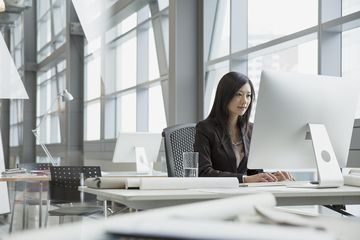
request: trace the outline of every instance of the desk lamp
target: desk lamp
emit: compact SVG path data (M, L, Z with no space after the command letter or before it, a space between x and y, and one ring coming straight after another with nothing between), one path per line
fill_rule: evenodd
M28 99L28 96L13 60L8 49L1 33L0 34L0 95L0 99ZM6 183L0 183L0 214L7 213L10 211L9 205L9 201ZM0 172L4 171L5 167L3 149L1 134L0 130Z
M38 132L40 128L41 124L46 117L50 112L54 104L61 98L63 102L68 102L73 100L73 96L65 89L58 93L57 95L46 112L41 118L35 129L32 130L33 133L42 148L51 162L53 166L56 166L57 165L55 161L50 153L47 148L45 144L41 143L40 140L38 133Z

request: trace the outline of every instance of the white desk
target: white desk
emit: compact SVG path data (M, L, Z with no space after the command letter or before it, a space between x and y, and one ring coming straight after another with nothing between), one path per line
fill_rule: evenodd
M135 209L147 209L170 206L207 200L244 195L261 192L271 192L276 198L277 206L309 205L356 204L360 204L360 187L344 186L339 188L319 189L291 188L287 188L284 186L274 186L272 187L242 187L234 189L200 189L178 190L148 190L104 189L96 189L84 187L79 188L80 191L97 195L99 199L112 201L120 203Z
M241 214L237 208L244 205L243 196L232 198L172 207L114 216L106 220L101 220L90 222L80 222L47 229L39 231L25 232L12 235L9 239L15 240L30 239L46 239L59 240L57 239L79 240L107 239L110 237L105 235L105 231L112 229L119 231L130 231L137 233L143 231L162 232L166 231L176 235L179 230L186 229L185 233L194 234L198 233L205 239L212 233L221 234L221 239L236 239L242 237L242 239L252 239L256 236L259 239L277 239L281 240L290 239L329 239L327 238L320 238L319 232L305 232L308 230L298 227L294 228L287 226L275 226L275 229L270 229L264 224L246 224L232 221L228 222L223 221L223 219L232 219L236 215ZM345 240L353 240L358 239L360 226L360 222L350 218L333 218L311 217L308 221L318 221L328 226L337 237L336 239ZM172 221L181 220L175 225ZM252 208L246 207L247 211Z

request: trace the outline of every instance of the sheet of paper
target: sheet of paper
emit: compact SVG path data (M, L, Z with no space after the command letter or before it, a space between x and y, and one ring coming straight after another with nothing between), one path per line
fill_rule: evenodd
M149 189L147 190L154 189L160 190L171 189L191 189L214 188L238 188L239 183L237 178L224 177L224 178L219 177L193 178L178 178L174 177L168 178L159 178L155 177L153 178L141 178L140 185L140 189Z

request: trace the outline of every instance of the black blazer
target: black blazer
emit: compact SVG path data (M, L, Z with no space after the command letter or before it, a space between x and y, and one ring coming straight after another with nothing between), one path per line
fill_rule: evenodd
M231 139L228 132L223 130L221 126L211 119L207 119L199 122L196 126L196 131L194 147L194 151L199 152L199 177L238 177L239 182L243 182L242 178L244 174L249 175L257 174L263 170L251 170L247 169L247 164L252 131L252 123L249 127L248 132L244 134L245 129L241 129L243 138L242 138L244 149L244 157L237 168L236 165L236 157L232 147Z

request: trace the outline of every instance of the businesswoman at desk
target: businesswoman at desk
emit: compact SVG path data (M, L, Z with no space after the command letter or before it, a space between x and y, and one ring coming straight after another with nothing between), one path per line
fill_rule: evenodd
M253 86L249 78L241 73L233 72L229 72L222 77L217 87L215 98L210 114L205 120L199 122L196 126L196 130L194 150L199 152L199 177L237 177L240 183L245 182L270 182L288 180L293 180L293 177L287 172L266 173L259 169L255 170L247 169L247 165L248 155L252 131L252 125L249 121L252 105L255 98L255 94Z

